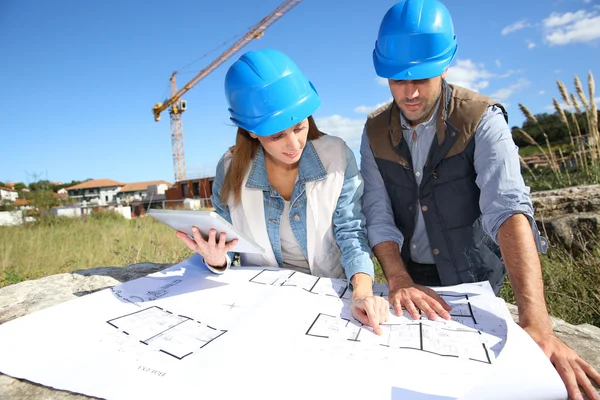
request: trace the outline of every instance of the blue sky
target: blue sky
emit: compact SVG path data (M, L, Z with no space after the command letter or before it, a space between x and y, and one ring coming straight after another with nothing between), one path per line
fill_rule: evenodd
M61 182L91 178L107 178L125 182L165 179L170 182L174 180L168 112L163 112L161 122L155 122L150 109L166 96L171 73L177 69L179 88L228 47L219 45L245 32L278 6L282 0L243 1L239 0L201 1L181 0L174 2L150 0L60 1L0 0L0 81L3 92L0 98L0 182L30 182L38 178ZM360 136L367 112L391 98L388 87L375 76L371 55L381 18L396 1L383 0L304 0L267 30L261 39L253 41L184 95L189 107L183 117L188 177L213 175L216 163L225 150L234 143L235 129L230 122L222 83L227 69L244 51L268 47L279 49L293 58L318 89L324 105L314 114L322 131L344 137L357 155ZM587 89L588 70L600 81L600 0L503 1L445 0L453 17L459 45L457 57L449 71L448 80L498 98L508 106L510 125L520 125L524 120L516 105L523 102L532 112L551 112L552 96L560 99L556 84L558 78L572 91L574 74L578 75Z

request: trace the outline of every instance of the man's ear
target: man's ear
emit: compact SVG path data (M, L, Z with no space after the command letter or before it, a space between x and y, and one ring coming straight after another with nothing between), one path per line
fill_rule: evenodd
M258 139L258 135L255 134L255 133L248 131L249 135L254 139Z
M441 76L442 79L445 79L448 71L448 68L446 68L446 69Z

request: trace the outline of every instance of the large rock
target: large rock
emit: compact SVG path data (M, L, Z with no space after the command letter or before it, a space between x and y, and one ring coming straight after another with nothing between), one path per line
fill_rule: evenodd
M38 310L81 296L162 270L170 266L171 264L140 263L126 267L108 267L77 271L70 273L54 275L36 280L23 282L0 289L0 324ZM559 337L580 354L580 356L593 365L600 371L600 328L585 324L577 326L570 325L561 320L552 318L554 329ZM61 400L90 399L90 397L52 389L30 382L16 379L0 374L0 399L23 400ZM508 305L514 319L518 321L516 306Z
M35 280L22 282L0 289L0 324L38 310L58 304L66 301L162 270L170 266L171 264L140 263L125 267L104 267L77 271L49 276ZM23 380L15 379L0 373L0 399L29 400L61 400L88 399L92 397L56 390Z
M588 213L600 213L600 185L585 185L530 193L537 217L542 220L553 217L567 214Z
M550 239L551 243L561 246L569 251L573 251L575 255L586 249L595 248L596 241L600 234L600 185L587 185L532 193L531 196L535 211L535 217L540 231Z

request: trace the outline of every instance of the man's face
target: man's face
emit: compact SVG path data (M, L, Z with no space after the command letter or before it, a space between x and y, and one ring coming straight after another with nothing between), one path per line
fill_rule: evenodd
M396 103L399 107L405 117L413 127L428 120L434 112L434 108L441 93L441 81L446 75L446 71L440 76L422 80L388 80L391 92Z

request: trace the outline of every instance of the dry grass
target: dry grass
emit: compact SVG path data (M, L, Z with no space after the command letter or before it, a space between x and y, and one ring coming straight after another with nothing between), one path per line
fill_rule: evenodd
M0 287L49 275L103 266L124 266L140 262L175 263L182 261L193 254L174 235L172 230L149 217L127 220L109 214L91 218L73 219L65 218L51 219L35 225L15 227L0 227ZM588 251L575 260L562 248L551 248L548 255L542 256L543 272L548 306L550 313L571 323L590 323L600 326L600 296L596 290L600 285L600 250ZM514 296L508 280L501 294L504 299L514 303ZM376 259L376 281L385 283L385 278Z
M581 82L576 74L574 78L575 93L569 93L563 82L557 80L557 86L562 99L567 107L571 107L571 122L567 117L566 113L556 98L552 98L555 110L568 131L570 144L576 167L574 172L575 180L564 162L557 161L556 155L549 142L546 134L541 127L536 118L522 103L518 105L524 116L538 127L544 136L547 149L545 150L525 131L519 129L515 131L531 144L537 146L547 163L552 174L550 188L575 184L596 184L600 182L599 172L600 168L599 156L600 152L600 134L598 130L597 105L594 99L595 84L591 70L588 75L588 88L589 100L584 91ZM582 132L575 115L585 114L586 127L584 127L589 134L587 144L583 139ZM532 175L537 182L544 181L544 177ZM560 153L560 159L564 160L564 156ZM577 99L581 102L582 109Z
M14 227L0 227L0 287L26 280L38 278L49 275L102 266L123 266L146 261L160 263L177 263L193 254L175 236L171 229L149 217L127 220L115 214L99 214L98 216L83 218L54 218L34 225Z

